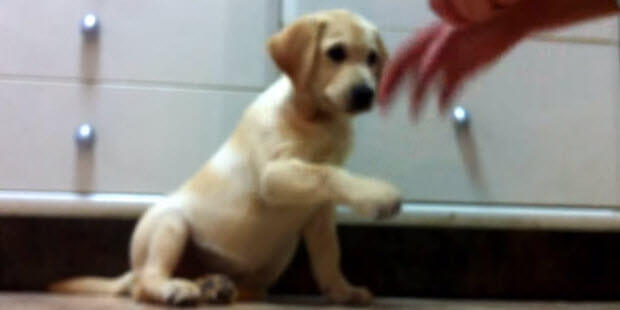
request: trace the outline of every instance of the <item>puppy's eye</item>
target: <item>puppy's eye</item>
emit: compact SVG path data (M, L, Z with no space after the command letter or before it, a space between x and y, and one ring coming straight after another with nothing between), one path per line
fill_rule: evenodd
M372 51L368 54L367 59L367 64L370 66L372 66L376 64L378 59L378 56L376 52Z
M327 52L328 57L333 61L337 63L340 63L344 61L346 57L346 52L343 46L341 45L338 45L331 47Z

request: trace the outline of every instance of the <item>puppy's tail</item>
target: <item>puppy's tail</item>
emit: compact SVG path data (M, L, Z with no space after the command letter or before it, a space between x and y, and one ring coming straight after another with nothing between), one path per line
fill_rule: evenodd
M53 283L48 288L49 291L57 293L72 294L85 294L108 295L128 295L131 291L134 280L134 274L130 271L116 278L94 277L82 277L72 278Z

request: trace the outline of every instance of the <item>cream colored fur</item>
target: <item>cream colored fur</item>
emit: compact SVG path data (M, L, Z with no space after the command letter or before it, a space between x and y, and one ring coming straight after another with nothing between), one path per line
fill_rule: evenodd
M203 168L176 191L146 212L138 223L131 240L131 271L121 279L85 278L70 279L51 285L56 292L121 294L131 291L136 299L164 303L178 304L200 300L203 291L195 281L174 277L173 272L185 247L186 241L190 240L209 257L210 271L229 276L238 288L242 299L261 298L287 266L301 237L306 241L314 274L320 288L329 299L336 303L369 304L373 297L365 288L352 286L340 272L340 254L334 220L334 205L345 205L363 215L375 218L385 218L399 212L400 196L396 188L386 182L353 174L341 168L352 145L351 118L355 114L348 110L351 88L361 83L374 90L387 55L376 28L364 19L345 11L335 10L304 16L271 38L268 45L273 59L284 74L249 106L235 131ZM328 57L328 50L336 45L343 46L347 57L340 63ZM368 54L376 53L378 61L370 63Z

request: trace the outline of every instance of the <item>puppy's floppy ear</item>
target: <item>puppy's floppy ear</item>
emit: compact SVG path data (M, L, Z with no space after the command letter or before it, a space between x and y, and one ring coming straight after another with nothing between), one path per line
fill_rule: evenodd
M383 71L385 65L389 57L389 53L378 31L376 31L376 37L378 58L377 72L376 73L377 81L380 81Z
M320 19L314 16L304 16L291 24L270 38L268 42L268 48L272 58L281 71L289 76L296 88L304 87L307 80L312 73L312 69L318 55L319 51L322 34L326 26L326 21Z

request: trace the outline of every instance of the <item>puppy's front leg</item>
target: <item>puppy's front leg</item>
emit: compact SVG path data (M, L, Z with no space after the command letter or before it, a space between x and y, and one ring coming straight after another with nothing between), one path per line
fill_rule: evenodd
M372 294L365 288L352 286L342 274L340 267L340 251L336 229L336 224L334 218L334 208L330 205L325 205L320 208L304 228L303 233L312 265L314 276L322 292L332 301L340 304L363 305L369 305L372 301Z
M398 191L391 185L385 182L370 178L356 176L339 167L305 162L298 159L276 160L267 164L261 173L260 182L260 193L262 198L270 204L279 205L300 205L313 206L325 204L342 204L347 205L359 213L368 216L381 219L395 215L400 209L400 196Z

